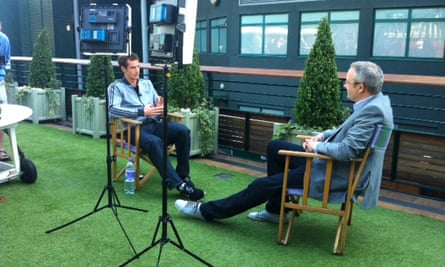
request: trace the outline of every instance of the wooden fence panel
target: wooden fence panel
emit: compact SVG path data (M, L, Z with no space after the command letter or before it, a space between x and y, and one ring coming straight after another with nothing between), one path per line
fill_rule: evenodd
M251 119L250 122L249 148L250 151L257 153L264 153L266 149L267 143L272 139L273 133L273 122L269 121L259 120L255 119Z
M218 144L224 146L231 147L237 149L244 150L245 144L244 146L245 134L245 118L228 115L224 114L220 114L219 119L218 140Z
M399 180L409 181L435 187L445 188L445 139L438 137L420 135L408 133L401 133L398 157L397 172L396 178Z

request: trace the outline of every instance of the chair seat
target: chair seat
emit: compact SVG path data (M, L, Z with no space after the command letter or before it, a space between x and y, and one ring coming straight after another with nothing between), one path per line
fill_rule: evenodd
M297 196L302 196L303 194L303 189L301 188L288 188L288 195Z

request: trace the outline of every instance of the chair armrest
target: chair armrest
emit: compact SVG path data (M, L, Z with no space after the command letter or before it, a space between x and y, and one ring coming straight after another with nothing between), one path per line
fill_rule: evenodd
M304 140L313 138L313 136L307 135L297 135L296 138L300 139L304 141Z
M185 118L185 115L180 114L176 113L168 113L168 117L172 118L181 119Z
M125 118L123 117L119 119L122 121L122 122L131 124L136 125L142 125L142 122L134 119L129 118Z
M312 158L316 158L329 160L333 160L333 158L329 156L321 154L313 153L309 152L305 152L288 150L279 150L278 154L280 155L287 156L299 157Z
M182 120L187 116L181 114L175 113L168 113L168 117L170 121L176 121L178 123L182 124Z
M323 154L319 154L310 152L306 152L287 150L279 150L278 154L280 155L287 156L300 157L309 158L316 159L314 158L329 160L335 160L335 159L329 156ZM353 162L360 162L364 159L360 157L358 157L350 161Z

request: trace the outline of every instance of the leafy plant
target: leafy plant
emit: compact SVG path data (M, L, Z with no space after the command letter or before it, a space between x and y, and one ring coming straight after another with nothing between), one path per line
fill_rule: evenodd
M348 112L342 108L341 93L341 84L337 74L337 68L335 58L335 50L332 39L332 33L327 19L325 16L319 24L316 39L307 59L303 77L300 81L300 85L297 92L298 96L296 100L294 112L294 117L297 123L302 126L317 129L325 129L338 126L344 119Z
M205 82L204 77L200 69L199 59L197 50L195 49L194 51L192 64L186 65L181 68L176 64L172 66L171 73L169 96L169 103L178 110L181 109L187 109L196 115L199 122L199 133L198 133L200 142L201 156L208 155L214 151L214 141L216 137L216 123L214 119L214 114L213 107L205 95Z
M35 45L30 66L29 77L29 83L31 87L44 88L51 88L50 83L55 77L54 70L54 66L52 60L52 54L50 46L48 32L46 28L43 28L39 34Z
M29 86L22 86L24 87L20 87L15 97L16 97L16 100L20 102L27 93L28 95L31 91L31 87Z
M114 81L115 77L113 70L113 67L111 63L111 56L99 55L92 55L90 58L90 64L88 67L88 72L86 84L86 97L82 97L82 102L85 107L86 112L88 116L92 116L95 101L94 100L95 97L101 98L105 98L105 94L107 87L110 82Z
M48 101L49 105L48 113L49 117L53 117L56 115L55 111L58 106L60 106L59 95L53 90L61 87L61 82L55 78L51 78L49 84L48 82L48 87L45 87L44 89L48 97Z
M193 109L199 106L205 96L204 90L205 88L205 84L204 77L200 69L199 59L197 50L195 48L193 55L193 60L191 65L183 65L181 69L178 64L174 64L171 69L171 76L169 84L169 99L171 104L178 107L184 108L188 108Z
M212 153L215 151L214 142L216 135L216 122L214 118L214 114L212 114L213 106L210 101L204 98L203 102L196 108L191 111L196 114L200 125L200 129L199 136L200 141L201 157Z
M14 75L12 71L8 71L5 78L5 83L8 84L13 84L15 82L14 77Z
M35 45L30 66L29 77L29 83L30 87L40 88L40 89L44 90L48 97L49 105L49 109L48 113L49 117L54 117L56 108L60 105L60 102L56 92L53 90L61 87L61 82L55 78L54 67L52 60L52 53L50 45L48 32L46 28L43 28L39 34L37 39ZM25 94L30 92L30 88L24 87L18 92L16 99L21 99Z
M111 63L111 56L93 55L90 59L90 64L88 67L88 72L86 84L86 95L90 97L95 97L104 98L106 89L109 83L111 83L115 78L113 70L113 67Z

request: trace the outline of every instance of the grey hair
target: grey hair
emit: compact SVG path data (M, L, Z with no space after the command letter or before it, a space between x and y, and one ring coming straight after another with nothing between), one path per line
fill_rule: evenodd
M355 82L359 83L363 83L367 89L368 92L375 95L381 92L384 80L384 75L382 69L376 64L372 62L368 61L356 61L349 66L356 71Z

